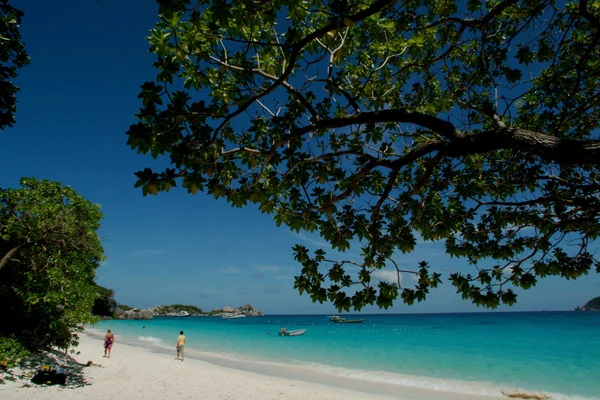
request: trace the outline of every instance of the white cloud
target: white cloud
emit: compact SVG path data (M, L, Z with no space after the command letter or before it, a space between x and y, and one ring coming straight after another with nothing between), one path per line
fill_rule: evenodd
M376 270L371 273L371 277L376 279L390 283L397 283L398 281L398 276L399 276L397 271L387 270ZM400 281L402 281L402 274L400 274Z
M507 277L512 275L514 272L513 273L514 264L513 266L512 264L507 267L503 269L502 274Z
M239 274L243 272L243 269L237 267L227 266L217 269L218 274L219 273L228 274Z
M156 249L152 250L144 249L145 250L140 250L133 253L131 253L135 256L141 256L156 255L161 254L163 253L163 249Z

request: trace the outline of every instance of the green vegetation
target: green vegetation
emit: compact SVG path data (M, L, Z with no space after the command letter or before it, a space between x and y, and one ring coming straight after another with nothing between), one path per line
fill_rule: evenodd
M595 298L594 298L586 303L584 307L585 308L587 309L591 309L600 310L600 296Z
M23 16L23 12L9 5L7 0L0 0L0 129L13 125L15 121L16 105L16 94L20 89L13 84L11 80L17 77L17 70L29 64L29 58L25 50L25 46L21 40L21 36L19 32L19 25Z
M99 285L95 284L95 289L97 296L94 303L92 307L92 314L97 316L108 317L112 317L116 307L117 307L117 303L114 297L115 292L111 289L105 288Z
M86 200L71 188L52 181L23 178L19 189L0 189L0 314L2 318L0 334L3 351L0 355L0 360L22 354L19 349L37 350L52 347L67 348L77 343L77 333L81 331L84 324L95 321L91 309L98 295L97 286L94 282L96 270L103 258L103 249L97 232L102 216L98 206ZM17 353L3 353L7 349L15 347Z
M171 312L179 313L183 311L187 312L191 315L199 315L204 314L202 310L196 306L188 305L176 304L171 305L167 305L159 306L156 310L157 315L163 315L167 313L173 313Z
M442 280L426 260L404 267L401 255L412 252L419 241L444 241L447 255L461 260L474 273L453 272L449 279L461 296L487 308L516 302L514 287L528 289L547 275L575 279L600 266L587 247L600 233L599 141L596 134L600 124L600 6L585 1L519 0L463 1L443 0L412 1L380 0L337 1L298 0L234 1L159 0L160 19L148 38L158 72L155 81L142 84L139 122L128 129L128 144L138 152L170 156L171 167L163 171L139 170L137 185L144 195L167 191L180 183L191 194L200 190L240 208L252 204L292 230L318 232L337 252L360 245L361 258L328 257L321 248L312 253L302 244L294 248L295 259L303 266L294 286L318 302L331 301L339 310L359 309L370 303L387 309L399 298L407 304L423 300ZM383 268L397 273L397 283L373 282L372 273Z
M27 356L28 356L29 352L19 341L13 338L7 337L0 337L0 367L7 368L9 369L15 366L18 361L19 360Z
M122 304L118 304L118 308L122 310L123 311L127 311L132 310L136 307L132 307L127 305Z

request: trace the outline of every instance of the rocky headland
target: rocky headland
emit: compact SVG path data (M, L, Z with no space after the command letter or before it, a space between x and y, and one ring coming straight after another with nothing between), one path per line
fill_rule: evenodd
M600 296L599 296L587 302L584 306L578 307L576 307L575 311L600 311Z
M177 317L204 316L208 317L212 316L233 315L244 315L248 317L259 316L263 316L265 314L248 304L235 308L227 306L223 308L217 308L210 311L204 311L196 306L175 304L177 305L162 305L145 309L138 309L134 307L130 307L123 305L117 305L114 310L113 319L140 320L144 320L151 319L155 316L170 316Z

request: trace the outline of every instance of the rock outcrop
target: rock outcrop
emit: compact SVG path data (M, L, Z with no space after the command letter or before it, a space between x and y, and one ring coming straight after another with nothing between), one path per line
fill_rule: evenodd
M152 311L148 309L140 309L134 308L127 310L123 310L118 305L115 309L113 316L114 319L135 320L147 320L152 319L153 315Z
M237 315L242 314L248 317L257 316L264 316L264 313L256 309L250 304L245 305L241 306L234 309L228 306L227 306L222 309L218 309L220 308L215 309L210 312L211 315L220 316L224 314L231 315Z
M169 316L178 317L201 316L222 316L223 314L232 315L244 315L248 317L259 316L264 316L264 314L249 304L235 308L227 306L223 308L217 308L209 312L204 312L200 309L194 306L178 305L172 305L170 306L164 305L153 307L146 309L139 309L130 307L123 305L117 305L114 311L112 318L116 319L131 320L142 320L151 319L155 316Z
M246 315L247 316L264 316L264 313L256 309L252 306L249 303L245 305L237 308L234 312L237 311Z
M575 311L600 311L600 297L597 297L587 302L584 306L578 307L576 307Z
M198 316L202 316L206 314L200 308L190 305L174 304L172 305L163 305L154 307L147 309L152 312L154 316L172 316L179 317Z

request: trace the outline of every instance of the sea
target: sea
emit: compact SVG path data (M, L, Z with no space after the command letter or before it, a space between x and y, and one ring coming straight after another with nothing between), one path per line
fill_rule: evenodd
M346 319L365 319L361 324L336 324L326 315L272 315L224 320L219 317L156 317L150 321L105 320L85 330L100 336L110 329L116 334L116 351L119 341L175 354L175 344L180 330L186 332L186 357L204 355L225 360L276 366L293 366L322 374L375 383L395 384L417 388L474 395L498 395L517 392L530 392L556 399L600 399L600 312L495 312L491 313L343 315ZM305 335L292 337L277 336L281 326L288 330L305 329Z

